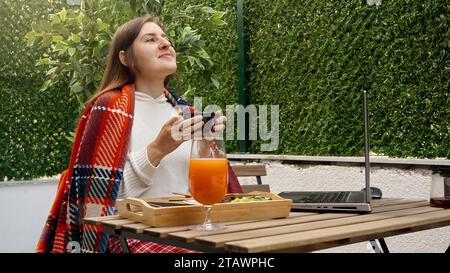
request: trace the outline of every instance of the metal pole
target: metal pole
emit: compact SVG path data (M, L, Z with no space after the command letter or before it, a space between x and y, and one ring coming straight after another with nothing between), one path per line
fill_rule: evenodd
M238 52L238 99L239 105L246 107L248 104L248 97L246 93L246 77L247 79L246 70L247 57L246 54L246 48L244 28L243 4L242 0L237 0L237 20ZM249 133L248 115L245 115L245 140L238 140L239 152L244 153L248 152L249 144L248 131Z
M368 111L369 113L368 104L368 98L367 91L363 90L364 100L364 138L365 146L364 150L365 162L365 176L366 190L366 194L365 198L366 202L372 204L371 199L370 178L370 168L369 145L370 147L369 140L369 120Z

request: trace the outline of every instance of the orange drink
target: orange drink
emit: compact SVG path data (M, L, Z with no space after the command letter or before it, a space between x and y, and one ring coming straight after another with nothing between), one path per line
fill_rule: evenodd
M204 205L211 205L220 202L224 197L227 191L228 183L228 164L226 158L208 158L206 159L190 159L189 176L190 190L195 200Z

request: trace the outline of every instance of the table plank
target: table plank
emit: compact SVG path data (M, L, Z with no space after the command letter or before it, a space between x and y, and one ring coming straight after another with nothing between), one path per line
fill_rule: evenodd
M93 225L99 225L103 222L101 221L112 220L117 220L122 219L122 217L118 215L112 215L114 216L110 216L94 217L84 218L83 221L84 224Z
M146 224L140 223L135 223L131 224L128 224L122 225L122 230L124 230L136 233L136 234L140 234L144 232L145 228L146 229L151 227Z
M186 242L190 242L194 241L195 237L205 235L220 234L224 234L232 232L239 232L247 230L258 229L266 228L276 226L282 226L300 223L316 221L322 221L328 219L332 219L353 216L357 214L330 213L324 214L318 214L302 217L296 217L262 221L256 222L252 222L231 226L227 226L226 230L214 231L190 231L192 230L177 232L172 232L167 235L171 239L180 240Z
M252 223L237 225L233 226L221 231L212 231L207 232L203 231L180 231L182 230L171 231L168 235L169 238L186 242L193 242L197 236L208 236L218 234L223 234L258 229L297 224L334 219L343 218L360 215L356 213L312 213L301 218L290 218L270 220L260 221L256 223ZM398 205L391 205L381 206L374 208L374 213L379 212L424 206L428 205L428 201L421 201L419 202L402 204Z
M372 212L372 213L376 213L388 211L398 210L410 208L425 206L429 206L429 202L424 200L422 201L418 201L410 203L392 204L384 206L379 206L374 208Z
M136 221L131 220L123 218L117 220L113 220L101 221L102 225L104 225L108 227L113 228L116 230L120 230L121 229L123 225L136 223Z
M134 223L130 224L125 224L121 226L121 229L139 234L144 233L144 232L153 236L161 237L161 235L169 232L187 230L189 226L168 227L158 228L152 228L151 226L141 223ZM250 222L250 219L249 221L244 221L230 222L224 224L231 225L245 223ZM293 214L297 216L294 217L298 217L305 214L299 214L301 215Z
M377 207L395 205L409 203L419 202L422 201L426 201L423 199L413 199L395 198L384 198L380 199L373 199L372 201L372 205L374 208Z
M345 218L333 219L322 221L301 223L293 225L274 227L271 228L243 231L236 233L224 234L199 237L195 238L197 243L211 247L223 247L226 242L233 241L237 241L255 238L258 238L276 235L320 229L339 226L347 226L351 227L351 225L355 224L368 222L398 217L401 216L411 215L440 210L439 208L434 208L427 206L424 207L414 208L370 214L354 216Z
M396 203L406 201L409 199L399 198L382 198L380 199L373 199L371 204L377 206L385 204Z
M171 232L184 231L188 229L188 226L179 226L177 227L168 227L154 228L150 228L143 230L144 234L147 234L156 237L165 238Z
M436 225L446 225L450 224L450 210L438 209L430 212L369 222L344 226L326 228L301 232L297 232L260 238L228 242L225 245L225 249L237 252L267 252L274 250L286 249L309 245L318 244L330 241L340 240L355 237L372 236L398 230L412 228L418 228Z
M180 226L176 227L167 227L153 228L149 228L144 230L144 234L147 234L152 236L164 238L168 236L168 234L173 232L188 231L188 226ZM253 222L267 221L263 219L259 219L261 220L251 220L241 221L227 222L221 223L227 226L243 224ZM313 212L291 212L288 218L300 217L303 216L316 215L319 213ZM285 219L287 218L282 218Z

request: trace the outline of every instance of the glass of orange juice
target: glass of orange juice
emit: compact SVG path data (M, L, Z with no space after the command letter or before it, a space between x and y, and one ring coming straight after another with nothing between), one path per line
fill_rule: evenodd
M211 231L225 229L224 225L216 223L212 223L210 216L212 205L221 201L224 197L227 191L228 185L228 162L226 156L224 141L219 139L212 140L202 139L193 139L192 144L189 171L189 184L191 193L194 199L206 207L206 215L203 224L188 227L192 230Z

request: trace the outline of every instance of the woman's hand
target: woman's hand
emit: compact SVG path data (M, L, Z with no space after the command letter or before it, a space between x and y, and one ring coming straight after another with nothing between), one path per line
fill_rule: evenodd
M206 123L202 131L203 132L198 132L198 135L208 140L211 140L218 139L219 133L223 132L225 128L226 121L227 121L226 117L222 115L221 111L217 111L216 110L214 119ZM197 137L197 134L194 134L194 139L196 135Z
M194 132L198 129L202 127L203 123L201 116L197 116L184 120L181 111L179 114L171 118L164 124L156 138L147 147L147 152L148 158L150 162L153 166L158 166L163 157L172 152L181 145L184 141L189 140Z
M213 128L213 132L216 134L221 132L224 131L225 127L225 126L227 119L226 117L222 115L221 111L217 111L216 113L215 111L215 116L218 118L215 120L215 124Z

